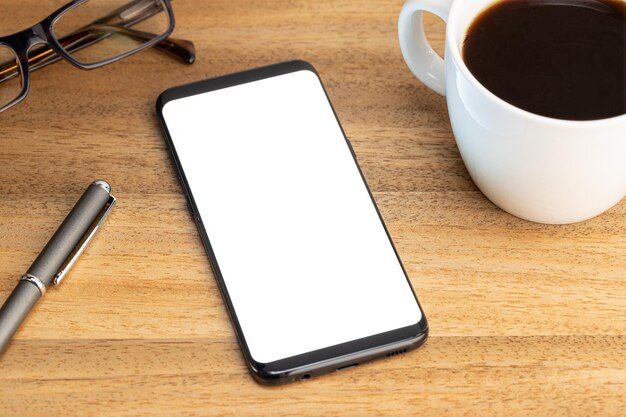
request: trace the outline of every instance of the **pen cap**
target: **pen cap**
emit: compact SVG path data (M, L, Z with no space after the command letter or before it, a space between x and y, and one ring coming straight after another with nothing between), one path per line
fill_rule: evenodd
M29 269L28 273L39 278L45 286L49 285L63 264L68 258L74 249L97 218L110 198L110 187L105 187L102 183L109 185L103 181L98 181L91 184L78 201Z

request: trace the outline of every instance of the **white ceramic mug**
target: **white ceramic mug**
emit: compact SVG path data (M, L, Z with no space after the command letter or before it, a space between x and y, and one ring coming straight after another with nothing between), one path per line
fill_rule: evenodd
M446 96L450 120L459 150L472 179L484 194L499 207L519 217L536 222L557 224L578 222L595 216L610 208L626 196L626 115L596 121L573 121L554 119L533 114L518 108L497 97L480 84L470 72L462 59L462 45L466 32L476 15L495 2L492 0L408 0L402 8L399 19L399 40L404 59L415 76L434 91ZM430 47L424 33L421 14L425 11L437 15L446 22L445 61Z

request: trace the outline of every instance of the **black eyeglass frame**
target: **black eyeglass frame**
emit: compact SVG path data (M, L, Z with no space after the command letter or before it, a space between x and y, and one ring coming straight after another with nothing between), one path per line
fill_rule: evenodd
M169 19L169 26L165 32L136 47L117 56L93 63L83 63L70 56L61 45L54 34L53 27L57 20L65 13L90 0L73 0L58 9L40 22L31 27L7 36L0 37L0 46L5 46L12 50L16 57L19 70L18 76L21 75L21 92L11 101L0 108L1 112L23 101L28 94L30 86L30 67L28 55L30 50L35 46L42 44L48 44L57 55L68 61L73 65L81 69L91 70L101 67L125 58L150 47L166 39L174 31L175 19L170 0L160 0L163 4Z

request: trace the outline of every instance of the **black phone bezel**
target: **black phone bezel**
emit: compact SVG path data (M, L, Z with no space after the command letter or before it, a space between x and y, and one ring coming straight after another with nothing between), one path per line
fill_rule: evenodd
M299 60L294 60L186 84L165 90L158 98L156 104L157 115L166 140L167 146L182 185L195 222L232 322L235 328L239 343L249 369L257 381L267 384L279 384L331 372L380 357L384 357L406 352L419 346L425 342L428 334L428 326L426 318L400 258L349 142L341 125L331 101L318 73L310 63ZM281 75L302 70L312 71L318 78L358 170L400 265L422 314L422 318L419 322L409 326L313 351L268 363L262 363L255 361L249 350L217 261L192 194L162 112L164 106L170 101Z

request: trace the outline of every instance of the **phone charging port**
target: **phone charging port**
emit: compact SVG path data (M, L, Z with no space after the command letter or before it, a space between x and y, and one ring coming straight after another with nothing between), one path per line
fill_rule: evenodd
M356 367L360 364L356 363L355 363L353 364L347 365L337 368L336 371L341 371L352 368Z

